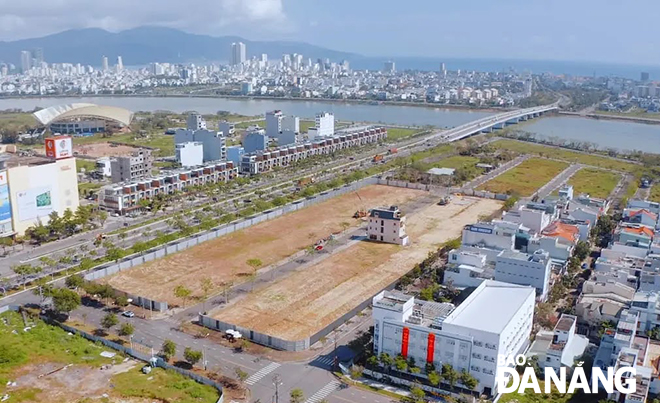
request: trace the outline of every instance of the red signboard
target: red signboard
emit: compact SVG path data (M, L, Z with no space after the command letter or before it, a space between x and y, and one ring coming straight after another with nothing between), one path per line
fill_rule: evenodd
M404 358L407 358L408 353L409 333L409 328L405 327L403 329L402 341L401 354Z
M427 361L428 363L432 363L434 358L434 352L435 334L431 333L428 334L427 345Z

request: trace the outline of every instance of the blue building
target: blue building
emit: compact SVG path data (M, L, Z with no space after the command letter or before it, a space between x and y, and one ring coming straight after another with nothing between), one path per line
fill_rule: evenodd
M267 149L268 145L268 138L262 130L248 133L243 140L244 153L253 153L257 151Z
M245 150L244 147L240 146L231 146L227 148L227 160L233 162L235 167L238 167L242 158L243 154L245 154Z

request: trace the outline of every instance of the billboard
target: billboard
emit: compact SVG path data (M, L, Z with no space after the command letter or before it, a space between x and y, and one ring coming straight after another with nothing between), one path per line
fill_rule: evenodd
M45 146L46 156L52 158L57 159L68 158L73 156L72 142L72 138L67 136L60 136L56 137L50 137L45 139Z
M16 192L17 198L17 204L18 216L21 221L31 220L40 217L45 217L53 211L53 196L51 187L42 187L29 189L25 191Z
M0 223L11 220L11 208L9 196L9 191L6 171L0 171Z

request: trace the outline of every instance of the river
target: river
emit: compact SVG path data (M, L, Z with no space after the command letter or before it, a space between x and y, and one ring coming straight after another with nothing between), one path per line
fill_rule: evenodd
M135 111L149 111L164 110L179 112L194 110L202 113L211 114L221 110L249 116L260 115L269 110L280 109L286 114L309 118L321 111L333 112L337 120L373 122L401 125L431 125L443 128L457 126L493 114L493 112L396 105L374 105L333 102L276 100L254 100L244 99L177 97L162 98L150 97L90 97L70 98L42 98L0 99L0 110L15 108L30 110L35 108L77 102L85 102L123 107ZM542 136L595 143L604 148L616 148L620 150L642 150L647 152L660 153L660 125L655 125L631 122L593 119L576 117L554 116L535 120L520 125L519 129Z

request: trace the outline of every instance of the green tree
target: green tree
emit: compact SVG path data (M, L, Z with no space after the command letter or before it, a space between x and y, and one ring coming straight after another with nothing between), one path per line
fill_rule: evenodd
M133 325L130 323L124 322L120 327L119 331L119 335L124 336L130 336L134 333L135 329Z
M82 287L84 283L84 279L81 275L77 274L74 274L69 276L65 279L65 283L66 287L71 288L77 290Z
M78 293L65 288L60 289L54 289L51 294L52 294L53 305L56 311L67 314L76 309L81 305L81 298Z
M12 266L11 268L13 272L21 277L24 288L26 288L27 282L27 277L34 274L38 273L41 269L33 266L30 264L19 264L21 265Z
M119 323L119 321L117 317L114 313L107 313L103 318L101 322L102 327L108 330Z
M442 378L450 384L452 388L455 386L459 379L459 373L449 364L443 364L442 367Z
M369 365L370 367L374 367L378 365L379 363L378 357L374 355L371 355L366 361L368 366Z
M387 368L390 368L394 363L394 361L392 357L387 353L381 353L379 356L379 360L382 365Z
M477 387L478 383L478 381L468 372L464 370L464 371L461 372L460 377L460 382L468 389L472 390Z
M441 380L441 377L437 372L433 371L427 374L429 382L432 386L436 386L436 387L440 384Z
M161 349L161 353L166 360L168 360L175 356L176 352L176 345L172 340L166 339L163 343Z
M193 366L202 359L202 352L197 350L194 350L189 347L186 347L184 351L184 359Z
M119 294L114 297L114 304L117 306L121 307L125 307L129 305L129 303L128 299L125 295L121 294Z
M394 364L396 369L399 371L406 371L408 368L408 362L403 356L399 355L394 359Z
M419 385L415 385L410 388L410 392L412 400L415 403L424 403L425 391L418 386Z
M249 259L245 262L252 268L252 272L250 275L251 284L251 288L254 289L254 283L256 279L258 270L263 264L261 260L257 258L251 258L253 259Z
M209 297L211 292L215 287L215 286L211 278L206 277L200 280L200 286L202 290L203 296L203 311L207 311L205 309L205 303L206 301Z
M591 248L588 242L584 241L579 241L576 245L573 252L573 256L577 257L578 258L580 262L584 261L589 255L591 251Z
M114 247L111 248L106 250L106 256L109 260L117 262L125 256L125 251L121 249Z
M295 388L290 391L290 403L302 403L304 400L304 394L301 388Z
M177 285L174 290L174 294L177 298L181 298L183 300L182 301L184 308L186 304L186 300L190 297L191 293L191 290L182 285Z

